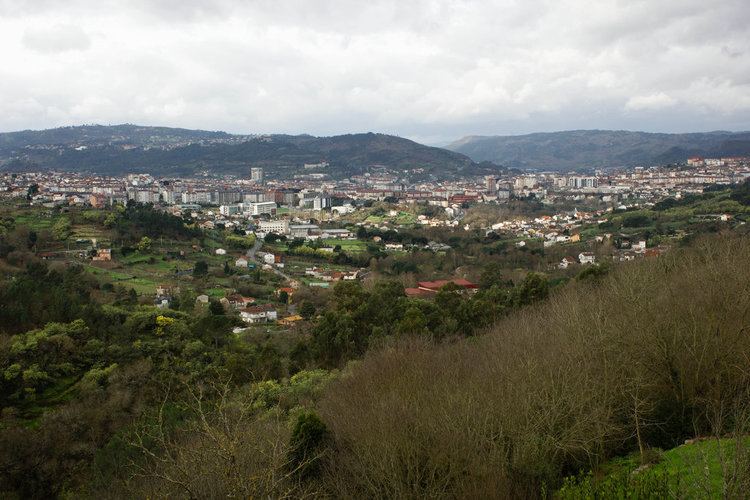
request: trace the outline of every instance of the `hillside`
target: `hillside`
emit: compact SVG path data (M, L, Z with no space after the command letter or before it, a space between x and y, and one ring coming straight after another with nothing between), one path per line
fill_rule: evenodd
M557 493L559 500L571 500L586 498L743 498L748 490L750 477L740 471L730 470L735 466L744 467L750 456L747 437L737 436L730 438L712 438L693 440L667 451L653 449L649 451L649 460L643 465L637 453L624 457L619 457L604 464L595 471L566 478L564 485Z
M38 131L28 131L0 134L0 171L58 170L75 171L88 171L106 174L121 174L133 172L145 172L160 175L191 175L205 171L222 174L246 174L249 165L266 167L271 175L288 176L298 173L303 164L327 161L331 167L325 171L335 178L346 178L374 165L407 170L423 169L421 175L450 176L460 174L482 173L488 169L497 170L495 166L477 165L464 155L443 149L425 146L403 138L382 134L367 133L326 137L277 135L242 136L216 132L130 125L106 126L95 125Z
M4 133L0 133L0 149L3 153L33 145L75 145L128 144L144 146L151 145L177 143L187 141L192 141L226 139L243 136L233 136L225 132L218 132L162 127L150 127L127 124L110 126L98 125L89 125L62 127L43 130L28 130Z
M747 289L749 248L746 237L704 239L688 249L677 249L662 257L621 266L596 284L579 282L556 293L544 304L522 310L497 323L486 336L436 347L426 342L404 342L368 355L333 385L320 405L321 415L335 439L333 486L341 496L402 497L499 498L537 497L544 487L555 488L564 476L602 463L612 457L638 449L639 440L646 447L671 448L696 435L722 435L746 428L746 396L750 381L743 367L750 348L746 331L750 294Z
M597 130L578 130L548 133L538 133L514 136L468 136L448 145L447 149L465 154L475 161L488 161L517 168L563 170L587 168L604 168L661 164L684 161L690 156L733 156L750 154L750 132L721 132L674 134Z

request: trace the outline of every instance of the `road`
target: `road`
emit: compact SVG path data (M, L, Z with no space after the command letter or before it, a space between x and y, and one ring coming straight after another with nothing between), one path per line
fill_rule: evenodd
M261 248L263 244L263 240L261 238L257 238L252 248L248 249L245 255L250 259L254 261L261 266L265 263L260 261L256 258L256 253ZM274 273L288 281L294 281L294 278L284 273L275 266L271 266Z

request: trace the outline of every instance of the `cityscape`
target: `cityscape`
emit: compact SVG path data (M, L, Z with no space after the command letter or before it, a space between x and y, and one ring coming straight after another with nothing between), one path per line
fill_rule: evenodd
M0 413L0 499L557 499L743 499L750 487L750 3L735 0L638 2L574 0L258 1L150 0L146 2L0 0Z

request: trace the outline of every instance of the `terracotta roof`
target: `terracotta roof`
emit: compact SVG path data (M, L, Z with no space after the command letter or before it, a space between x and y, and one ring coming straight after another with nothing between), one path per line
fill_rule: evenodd
M419 288L405 288L405 294L410 297L430 296L434 296L435 292L431 290L427 290Z
M475 289L479 286L467 280L460 278L456 279L446 280L426 281L418 283L419 288L437 291L438 290L449 283L452 283L460 287L468 289Z

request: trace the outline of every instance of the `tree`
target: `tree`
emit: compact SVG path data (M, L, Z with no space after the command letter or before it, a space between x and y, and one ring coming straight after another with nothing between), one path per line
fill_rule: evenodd
M62 241L66 240L70 236L71 232L71 223L69 219L64 216L56 221L52 228L53 235L57 240Z
M104 227L110 229L116 226L118 218L118 214L115 212L108 214L103 223Z
M204 260L200 260L195 263L193 271L193 276L198 277L206 276L208 273L208 265Z
M218 301L214 299L212 299L209 304L209 310L212 315L223 315L225 312L223 305Z
M223 271L225 275L229 275L231 274L231 270L227 261L226 260L223 267Z
M517 306L524 306L545 298L549 295L549 285L547 279L542 274L536 273L529 273L520 285L513 290L513 304Z
M504 284L502 278L502 266L496 262L491 262L484 268L480 277L479 284L481 289L488 289L494 285L498 285L502 286Z
M300 314L305 320L309 320L315 315L316 309L313 303L309 301L305 300L301 305L300 310Z
M282 290L283 291L280 291L278 296L279 300L282 304L287 304L288 302L289 296L287 292Z
M321 458L324 454L329 432L325 424L313 410L305 410L299 414L295 423L290 440L290 450L289 455L291 468L303 478L307 478L317 475L320 471Z
M39 185L35 183L29 186L27 192L27 200L31 200L31 198L39 192Z
M142 253L147 251L150 250L152 244L152 240L147 236L143 236L137 245L137 247L138 251Z
M415 305L413 305L407 309L403 317L396 327L396 333L400 335L413 335L425 333L427 332L427 320L423 312Z

